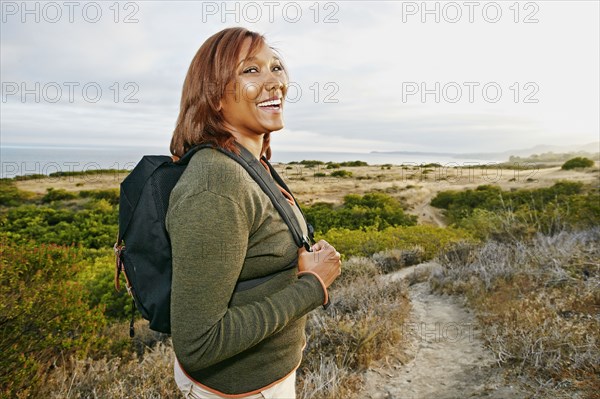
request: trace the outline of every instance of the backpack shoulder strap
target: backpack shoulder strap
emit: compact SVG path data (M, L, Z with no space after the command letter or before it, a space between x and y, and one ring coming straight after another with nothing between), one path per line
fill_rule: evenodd
M203 148L214 148L215 146L211 143L204 143L202 144L198 144L190 148L181 158L176 161L175 162L175 163L180 164L188 164L194 154L199 150Z
M298 247L303 246L310 251L310 243L307 238L302 236L300 225L286 199L276 185L273 179L269 175L267 171L257 158L244 147L237 142L234 142L241 152L239 157L234 153L219 147L217 149L236 161L244 167L261 188L269 197L277 210L285 222L289 227L292 233L295 242Z
M291 191L286 184L267 159L263 154L262 158L268 166L272 176L277 183L287 191L291 195L295 202L295 203L299 204ZM297 207L300 211L308 228L308 237L311 243L314 242L314 229L312 225L307 221L305 213L302 210L300 206Z

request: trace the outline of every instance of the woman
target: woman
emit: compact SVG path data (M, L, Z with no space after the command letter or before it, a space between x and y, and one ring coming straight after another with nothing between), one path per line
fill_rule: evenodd
M306 313L328 302L327 288L341 272L340 254L323 239L314 245L311 252L297 246L289 229L269 198L241 165L216 149L204 148L195 153L171 194L166 223L173 250L173 273L171 303L171 324L173 345L176 356L174 364L176 382L188 398L295 398L295 372L300 363L306 342L305 331ZM242 28L228 28L207 39L193 59L184 82L180 113L171 143L171 153L178 158L195 144L207 141L238 153L240 145L259 160L263 155L269 160L271 153L269 142L270 132L283 129L282 111L289 78L281 60L266 43L263 36ZM236 282L276 273L274 277L249 290L235 291ZM305 236L307 227L300 210L290 193L279 187L285 196ZM280 271L297 258L298 268Z

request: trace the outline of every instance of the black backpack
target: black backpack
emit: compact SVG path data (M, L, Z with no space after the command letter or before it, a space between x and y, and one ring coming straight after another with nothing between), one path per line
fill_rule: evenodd
M307 222L309 237L303 236L292 209L285 205L286 199L274 183L272 179L291 194L290 190L265 157L262 158L270 168L271 176L260 162L247 149L236 142L241 157L230 151L207 143L194 146L175 162L172 157L163 155L145 155L120 185L119 216L119 230L114 249L116 262L115 285L118 291L120 273L124 272L128 292L132 298L132 316L130 324L130 337L134 336L133 322L136 308L141 312L143 318L150 321L150 330L170 334L170 302L172 271L172 257L170 241L165 225L165 220L170 194L195 152L206 147L217 149L242 165L270 198L281 216L289 227L298 247L304 246L309 252L314 239L314 229ZM275 276L271 275L238 282L235 291L241 291L254 287ZM297 258L280 271L291 269L296 266Z

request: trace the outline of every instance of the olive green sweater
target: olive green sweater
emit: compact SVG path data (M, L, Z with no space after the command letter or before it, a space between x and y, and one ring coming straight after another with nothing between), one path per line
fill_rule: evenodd
M195 153L171 194L166 223L172 246L173 264L171 303L171 326L174 351L184 371L196 381L223 394L235 395L258 390L286 376L299 365L306 340L304 331L307 313L324 303L325 288L314 274L296 275L297 268L278 273L275 277L251 289L234 293L236 282L271 274L291 263L297 256L298 248L288 227L269 198L241 165L216 149L206 148ZM291 207L281 194L282 201L293 210L305 235L306 225L297 206Z

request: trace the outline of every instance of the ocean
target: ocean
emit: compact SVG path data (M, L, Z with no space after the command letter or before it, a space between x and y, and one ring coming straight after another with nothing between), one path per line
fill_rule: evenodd
M0 161L1 165L0 178L9 178L31 174L39 174L48 175L55 172L78 171L85 171L103 169L112 169L131 170L144 155L170 155L168 148L156 147L70 147L48 146L2 145L0 149ZM439 155L435 154L371 153L300 151L280 151L274 150L271 159L271 163L287 163L292 161L313 160L339 162L360 160L372 165L390 164L397 165L405 164L416 165L431 163L435 162L445 166L471 166L497 164L499 160L473 159L468 159L448 154Z

